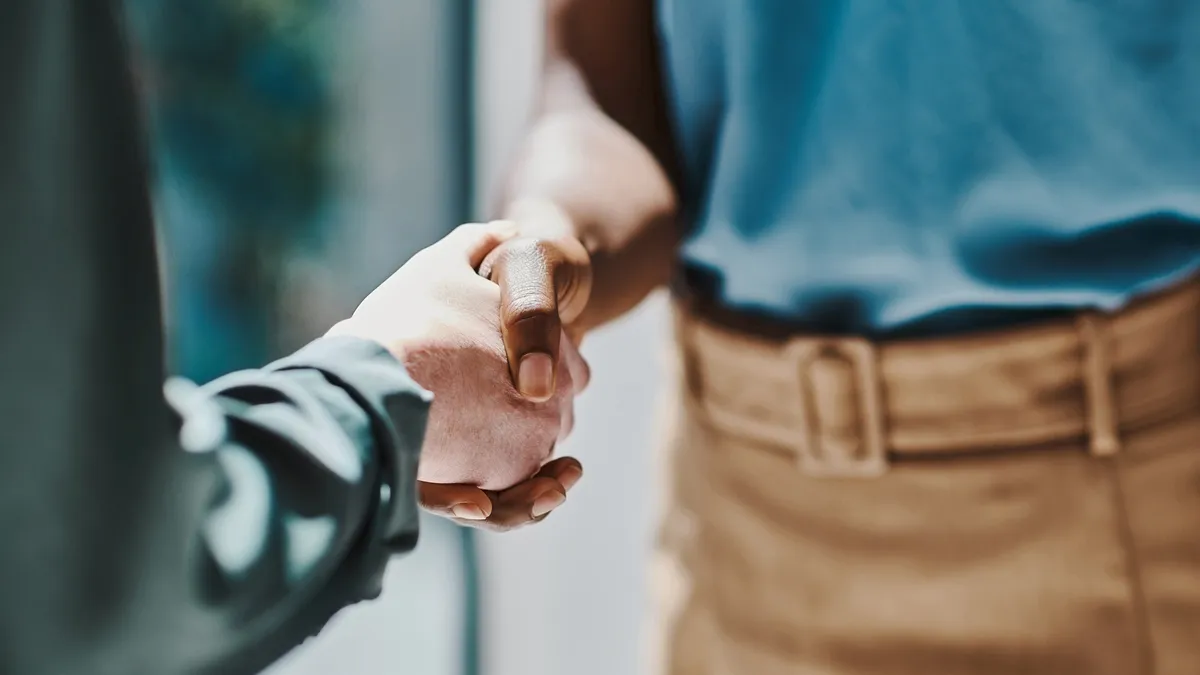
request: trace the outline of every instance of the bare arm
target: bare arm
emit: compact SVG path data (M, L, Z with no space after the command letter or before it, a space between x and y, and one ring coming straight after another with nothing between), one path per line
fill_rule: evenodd
M565 319L584 331L620 315L668 279L679 232L673 176L674 156L658 59L653 0L550 0L547 5L545 63L538 111L506 184L504 214L522 225L525 233L549 238L572 236L583 242L593 270L589 297L582 307L561 306ZM569 289L559 289L560 303L572 305Z
M0 108L0 202L4 207L0 257L0 548L0 672L30 674L255 673L318 630L340 608L377 594L389 554L411 550L417 534L416 468L429 398L369 332L325 339L265 369L232 374L200 389L172 379L164 399L160 304L147 169L117 0L11 0L0 6L0 79L6 96Z
M520 236L499 247L482 265L480 273L497 282L501 290L501 326L511 374L519 391L531 400L544 400L555 392L561 334L578 341L585 332L628 311L670 278L674 252L680 238L676 193L672 182L674 159L658 59L653 0L547 0L546 51L538 111L505 186L502 214L519 225Z

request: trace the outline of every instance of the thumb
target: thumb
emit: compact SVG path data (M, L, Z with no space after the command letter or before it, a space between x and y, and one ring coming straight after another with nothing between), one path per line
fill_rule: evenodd
M517 239L497 250L482 271L501 288L500 323L510 368L515 386L526 399L537 402L548 400L555 392L561 327L555 283L557 260L553 248L536 239Z
M552 240L523 237L510 240L490 254L480 268L480 273L498 284L501 290L500 321L509 364L515 386L527 399L537 402L548 400L555 393L562 323L574 320L583 310L591 290L591 270L589 257L582 244L573 238Z

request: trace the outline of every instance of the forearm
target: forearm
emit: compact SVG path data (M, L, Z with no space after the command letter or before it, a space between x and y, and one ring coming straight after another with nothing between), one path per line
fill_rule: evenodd
M342 337L321 339L295 355L265 369L233 373L199 390L177 381L168 387L169 398L182 418L181 444L214 478L213 495L197 534L195 608L179 608L217 619L210 634L192 636L197 652L189 669L217 673L255 672L321 629L332 614L352 603L377 596L387 559L415 545L417 507L414 493L416 465L429 399L384 348L364 340Z
M163 395L162 326L147 172L141 157L142 137L116 0L12 0L0 12L0 67L9 97L0 109L0 201L7 209L0 255L0 282L8 292L0 302L0 374L0 593L0 673L253 673L313 631L336 609L376 592L385 554L412 545L404 523L415 518L415 450L423 433L423 393L380 346L347 342L336 359L317 351L183 396L179 435Z
M578 323L588 329L622 314L668 279L681 233L673 176L674 153L665 112L649 3L644 0L614 0L608 3L566 1L551 2L547 23L547 51L539 107L503 188L501 213L521 224L525 232L539 236L574 236L584 243L592 259L594 278L591 298ZM619 42L620 54L612 51Z
M502 215L520 224L523 234L551 238L570 236L580 240L589 253L594 277L589 303L575 324L585 331L621 315L669 279L675 250L680 237L673 190L656 161L622 129L594 110L550 114L536 123L527 140L526 149L513 172Z

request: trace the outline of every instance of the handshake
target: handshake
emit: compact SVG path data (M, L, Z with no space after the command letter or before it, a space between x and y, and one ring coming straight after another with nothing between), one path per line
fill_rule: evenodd
M574 238L520 236L514 222L462 225L439 242L420 252L362 301L352 317L336 325L329 333L371 339L387 347L406 367L412 379L434 394L418 473L421 507L464 524L501 532L539 521L566 500L566 494L582 476L582 467L574 458L553 459L555 444L572 430L574 397L588 385L589 369L577 350L580 336L573 325L587 303L591 285L591 269L586 249Z

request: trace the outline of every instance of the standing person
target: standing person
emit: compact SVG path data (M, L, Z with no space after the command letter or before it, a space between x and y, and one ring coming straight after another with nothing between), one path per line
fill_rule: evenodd
M626 311L678 269L675 291L683 378L658 585L663 592L662 674L748 674L911 675L929 673L1060 675L1187 674L1200 662L1200 452L1200 286L1191 279L1200 259L1199 6L1165 0L1130 3L793 0L549 0L540 106L506 186L505 213L524 233L500 246L487 266L503 288L507 348L512 362L554 352L559 320L576 336Z
M161 316L152 219L134 94L115 0L14 0L0 9L0 78L7 94L0 116L0 203L6 208L0 251L0 546L0 672L10 675L235 675L259 671L316 631L340 608L377 595L388 558L410 551L417 541L417 507L491 529L509 529L540 519L561 503L583 469L571 458L546 461L587 373L574 351L566 350L557 389L524 399L512 385L498 323L499 288L476 273L484 255L511 234L511 226L467 225L419 254L369 296L351 317L298 353L263 369L229 374L201 388L164 379ZM390 672L407 672L402 655Z

